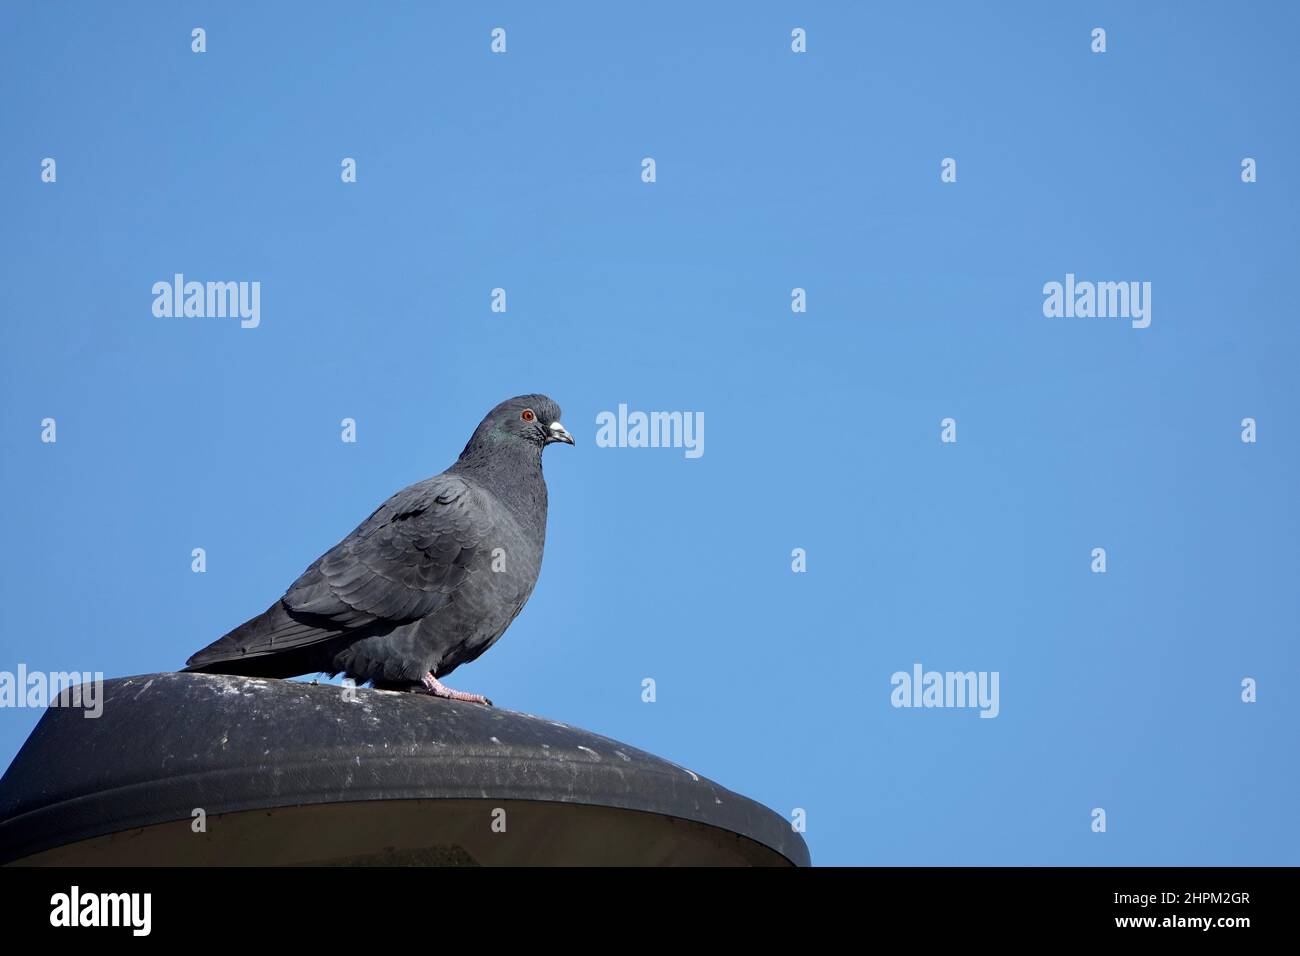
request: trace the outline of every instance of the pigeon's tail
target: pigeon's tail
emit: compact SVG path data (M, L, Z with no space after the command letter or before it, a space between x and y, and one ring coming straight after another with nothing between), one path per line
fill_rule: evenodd
M323 626L308 623L292 615L280 600L271 608L241 625L190 657L184 671L260 677L289 677L324 669L320 663L331 656L321 644L341 636L346 632L322 622Z

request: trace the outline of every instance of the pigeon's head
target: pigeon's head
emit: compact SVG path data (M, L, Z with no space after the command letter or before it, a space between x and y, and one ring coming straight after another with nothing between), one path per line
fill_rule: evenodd
M535 448L538 453L547 445L559 442L574 445L574 439L561 423L559 406L544 394L530 394L509 399L496 406L481 422L461 457L478 452L488 452L503 447Z

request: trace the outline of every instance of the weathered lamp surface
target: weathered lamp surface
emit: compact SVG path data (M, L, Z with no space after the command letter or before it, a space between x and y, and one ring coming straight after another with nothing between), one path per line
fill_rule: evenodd
M808 865L808 847L783 817L684 768L616 741L532 715L414 695L358 688L349 696L339 686L205 674L163 673L105 681L102 716L90 720L77 708L49 708L0 782L0 862L34 865L253 865L265 864L434 865Z

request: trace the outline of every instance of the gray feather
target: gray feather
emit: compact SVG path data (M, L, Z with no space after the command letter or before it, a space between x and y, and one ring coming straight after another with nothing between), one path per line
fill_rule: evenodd
M441 677L481 654L497 640L528 601L540 570L546 530L547 494L541 468L542 448L558 439L548 425L559 420L559 407L543 395L527 395L501 403L480 424L456 463L445 472L402 489L372 513L359 527L310 565L273 606L189 658L186 670L279 677L322 671L389 686L418 683L426 672Z

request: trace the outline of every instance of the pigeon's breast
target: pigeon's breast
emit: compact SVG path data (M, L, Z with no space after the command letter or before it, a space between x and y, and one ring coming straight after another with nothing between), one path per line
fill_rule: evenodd
M453 668L474 659L485 651L501 636L529 599L540 573L543 545L507 511L498 513L492 527L470 556L467 573L461 585L450 595L447 604L428 618L420 632L427 635L438 662L438 677L447 674Z

